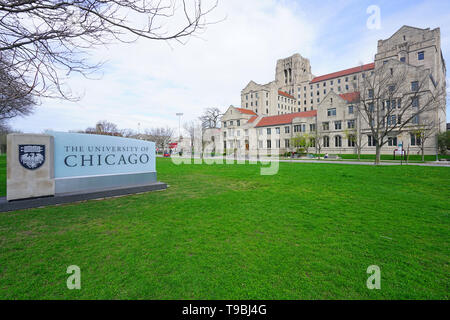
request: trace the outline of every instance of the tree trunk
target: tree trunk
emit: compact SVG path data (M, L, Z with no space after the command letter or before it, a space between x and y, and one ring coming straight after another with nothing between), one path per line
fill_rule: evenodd
M421 148L422 158L422 162L426 161L424 159L424 148L423 144Z
M381 147L378 143L376 146L376 154L375 165L379 165L380 163L380 159Z

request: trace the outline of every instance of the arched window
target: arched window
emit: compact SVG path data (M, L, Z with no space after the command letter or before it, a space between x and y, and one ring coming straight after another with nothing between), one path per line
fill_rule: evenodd
M323 139L323 147L329 147L329 138L328 136L324 136Z
M338 135L336 136L335 137L335 147L342 147L342 137Z

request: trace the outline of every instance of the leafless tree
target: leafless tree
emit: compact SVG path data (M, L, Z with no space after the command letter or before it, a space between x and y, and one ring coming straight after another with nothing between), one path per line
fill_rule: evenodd
M190 122L185 122L183 125L184 130L186 131L188 136L190 140L191 146L191 154L193 154L194 148L195 133L197 129L196 130L196 125L195 121L188 121Z
M411 132L415 137L416 141L416 145L420 146L421 157L422 155L422 161L425 161L425 146L426 142L432 138L438 139L436 138L439 133L439 124L436 124L434 120L430 117L422 116L420 122L415 129Z
M118 136L122 136L122 132L121 131L116 124L109 122L105 120L103 120L98 122L94 128L90 127L85 130L85 133L94 134L105 135Z
M355 123L355 127L344 131L344 134L346 138L347 139L354 144L355 150L357 154L358 160L360 160L361 156L362 148L367 145L367 141L363 138L362 127L362 118L361 116L357 114L356 116ZM359 112L358 108L356 111Z
M157 148L161 149L163 150L167 148L170 142L174 135L174 131L172 128L166 127L161 127L157 128L145 129L144 139L147 140L155 142Z
M22 85L35 97L55 97L69 99L77 99L65 84L66 77L75 72L87 76L100 67L102 63L92 63L88 57L89 49L116 42L132 42L140 38L152 40L185 42L192 36L198 35L210 23L205 18L217 5L216 0L211 0L210 5L204 5L205 0L155 0L14 0L0 0L0 68L20 80Z
M29 90L21 83L20 79L15 78L12 74L8 73L5 69L1 67L1 61L0 64L0 122L4 123L8 120L17 116L24 116L29 114L32 112L35 101L31 95Z
M214 128L218 128L220 123L220 119L223 114L220 110L221 109L214 107L210 107L212 108L206 108L202 116L198 117L201 122L203 130L204 129Z
M367 128L367 132L372 138L376 148L376 157L375 164L380 164L380 153L382 146L386 144L389 138L402 132L415 130L422 114L438 112L438 108L445 106L443 102L445 98L445 86L441 83L436 83L429 70L422 67L414 67L396 60L390 60L371 72L364 72L354 85L360 93L360 99L356 105L363 122L363 126Z

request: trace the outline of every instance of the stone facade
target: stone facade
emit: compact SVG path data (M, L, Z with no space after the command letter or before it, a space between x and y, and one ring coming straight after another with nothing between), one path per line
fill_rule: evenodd
M441 49L439 27L432 30L403 26L388 39L379 40L374 62L321 76L312 75L309 60L298 54L277 61L274 81L263 85L251 81L241 92L241 109L231 106L221 119L222 127L215 139L225 149L248 154L277 152L282 153L293 151L292 138L298 135L304 135L314 139L313 147L315 152L339 154L340 153L356 153L355 141L360 142L361 153L375 153L375 148L367 118L359 111L369 99L370 90L364 84L372 82L381 87L376 81L387 72L391 73L393 79L399 74L403 75L402 83L396 90L396 95L381 103L383 109L398 106L399 111L392 112L392 122L385 125L397 126L399 130L393 130L386 139L390 141L382 148L381 153L392 154L402 142L403 148L410 147L410 154L420 153L418 140L410 135L424 123L431 124L433 132L437 134L446 130L446 105L445 88L446 68ZM427 110L416 117L412 114L413 108L400 109L400 103L406 104L415 95L411 86L420 79L420 104L441 90L444 92L439 107ZM425 154L436 154L436 138L431 136L424 144ZM400 118L409 120L407 124L401 122Z

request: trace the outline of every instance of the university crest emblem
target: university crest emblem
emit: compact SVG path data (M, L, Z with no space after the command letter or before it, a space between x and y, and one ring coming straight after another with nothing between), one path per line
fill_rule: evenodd
M43 165L45 161L45 145L19 145L19 161L22 166L27 169L32 170L37 169Z

